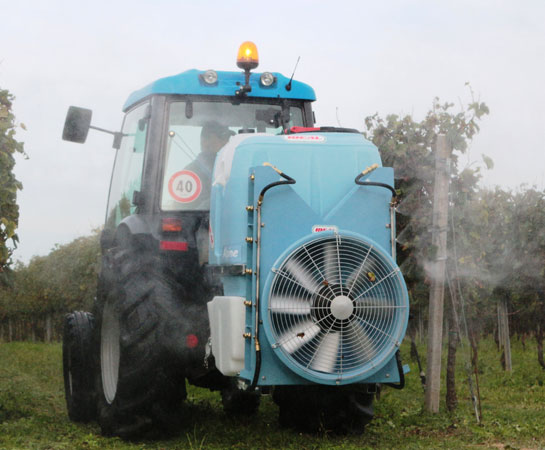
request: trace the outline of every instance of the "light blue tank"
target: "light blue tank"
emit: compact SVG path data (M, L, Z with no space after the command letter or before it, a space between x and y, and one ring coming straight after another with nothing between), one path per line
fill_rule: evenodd
M364 169L378 164L363 180L393 186L393 169L380 167L381 161L377 148L358 133L324 133L317 132L285 135L237 135L218 155L214 171L210 223L210 264L242 269L235 274L223 277L225 295L243 297L249 301L246 313L246 331L254 338L246 339L245 367L240 374L241 379L252 380L255 373L255 336L258 331L261 356L258 385L303 384L333 384L395 382L400 379L394 356L404 335L408 317L408 297L404 281L392 256L395 225L391 203L392 193L383 186L358 186L354 180ZM260 194L267 185L285 180L266 162L295 180L295 184L281 184L269 188L259 204ZM257 211L261 206L260 227Z

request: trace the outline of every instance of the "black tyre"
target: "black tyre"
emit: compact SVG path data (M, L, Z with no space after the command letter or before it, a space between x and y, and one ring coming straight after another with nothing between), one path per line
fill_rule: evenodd
M94 316L90 313L78 311L66 315L64 322L63 343L62 349L63 353L63 369L65 396L69 418L74 421L87 422L96 418L96 405L94 383L94 359L92 354L93 346Z
M261 395L259 390L250 392L239 389L235 381L231 379L228 386L221 390L221 395L223 407L224 410L227 414L241 416L249 416L255 414L259 408Z
M181 301L185 295L181 287L163 270L157 257L123 250L115 252L104 270L107 275L98 304L97 327L100 338L97 347L100 361L96 379L98 395L98 418L103 434L119 436L125 438L135 437L154 429L163 431L179 426L181 406L186 396L184 372L180 363L184 349L180 348L185 343L183 319L187 313L187 305L182 308Z
M367 393L366 388L362 386L345 386L341 387L329 386L283 386L274 388L273 398L279 407L279 421L281 426L293 428L299 431L314 433L318 431L331 432L341 434L359 434L363 432L365 427L373 418L373 400L374 394Z

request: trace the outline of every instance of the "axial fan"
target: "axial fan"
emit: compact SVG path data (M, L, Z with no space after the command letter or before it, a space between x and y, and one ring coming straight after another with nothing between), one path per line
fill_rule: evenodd
M408 314L408 301L404 282L397 266L390 256L376 244L361 237L349 235L330 234L305 243L292 251L278 267L273 269L274 275L269 294L267 308L270 333L273 339L273 347L296 372L311 380L332 378L336 381L362 379L373 374L389 361L399 346L404 333Z

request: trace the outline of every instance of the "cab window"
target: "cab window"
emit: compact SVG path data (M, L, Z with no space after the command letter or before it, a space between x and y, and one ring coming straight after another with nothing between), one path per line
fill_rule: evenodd
M238 133L265 133L278 134L282 132L284 126L303 126L303 118L302 105L281 106L280 104L240 103L205 101L175 101L169 104L169 114L166 141L167 143L161 202L161 210L208 210L210 203L211 178L216 154L229 141L230 137Z
M116 226L126 217L134 213L136 208L133 203L134 192L141 189L143 165L148 127L150 103L145 103L132 110L126 115L122 129L122 138L120 147L117 151L110 188L107 211L106 224L107 228Z

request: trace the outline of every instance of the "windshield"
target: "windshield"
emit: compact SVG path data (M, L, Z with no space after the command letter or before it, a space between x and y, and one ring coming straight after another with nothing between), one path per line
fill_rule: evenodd
M277 134L282 133L284 127L303 126L302 106L288 106L254 103L242 103L234 104L226 102L200 101L183 100L170 103L169 108L167 144L161 203L162 210L209 210L211 177L216 154L229 140L231 136L240 133L268 133Z

